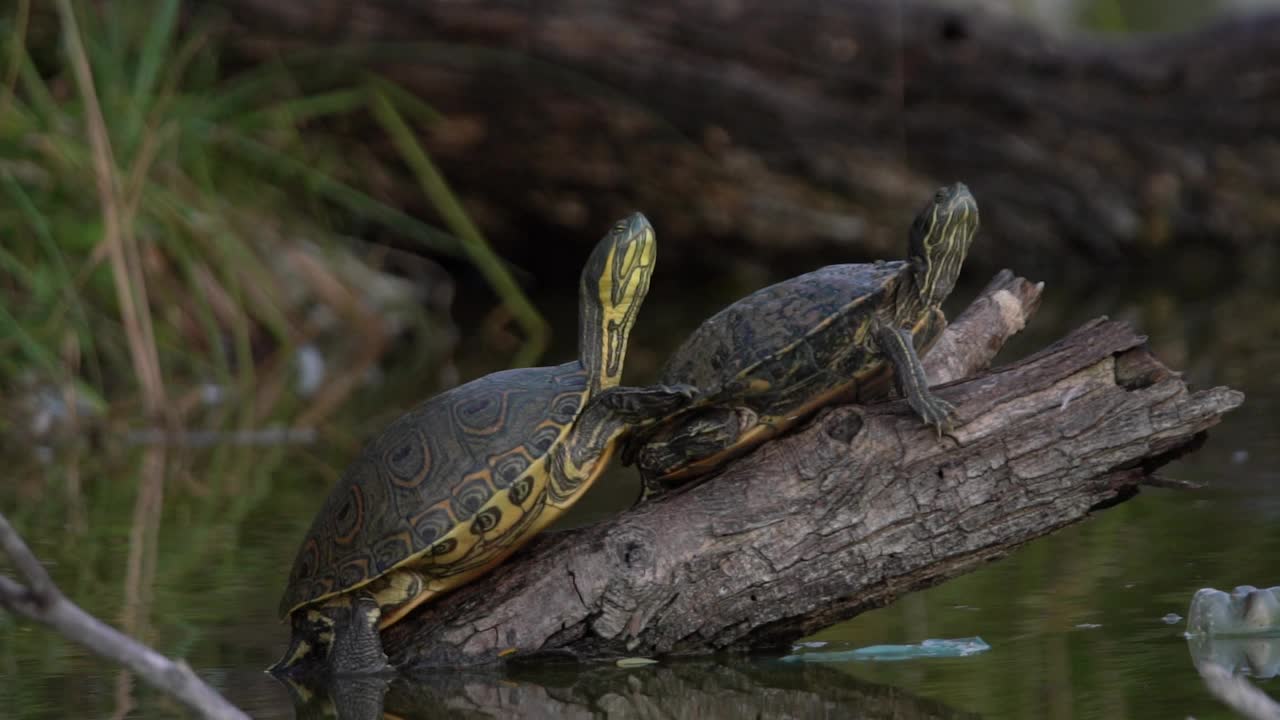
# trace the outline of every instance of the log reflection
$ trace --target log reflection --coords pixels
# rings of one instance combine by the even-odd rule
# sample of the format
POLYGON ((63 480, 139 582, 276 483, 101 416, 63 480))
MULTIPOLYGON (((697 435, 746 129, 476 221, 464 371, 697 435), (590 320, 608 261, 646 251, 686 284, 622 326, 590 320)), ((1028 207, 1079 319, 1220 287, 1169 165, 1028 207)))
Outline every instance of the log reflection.
POLYGON ((648 667, 625 669, 609 665, 545 664, 498 670, 447 671, 389 681, 365 678, 348 678, 326 685, 290 686, 298 718, 338 717, 344 720, 403 719, 453 717, 480 718, 665 718, 736 719, 748 717, 951 719, 980 717, 913 694, 893 686, 866 682, 828 666, 782 663, 775 660, 734 659, 668 662, 648 667))

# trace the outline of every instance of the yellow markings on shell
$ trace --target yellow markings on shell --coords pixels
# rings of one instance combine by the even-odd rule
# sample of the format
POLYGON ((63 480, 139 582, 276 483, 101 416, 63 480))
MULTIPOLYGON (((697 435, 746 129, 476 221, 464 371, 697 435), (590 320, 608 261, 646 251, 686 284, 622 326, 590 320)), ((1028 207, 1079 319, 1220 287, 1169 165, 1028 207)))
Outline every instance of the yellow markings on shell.
POLYGON ((871 323, 864 322, 859 324, 856 328, 853 334, 853 345, 859 347, 865 346, 868 342, 870 331, 870 327, 871 323))
POLYGON ((390 607, 398 605, 418 594, 425 584, 425 580, 414 572, 405 570, 395 570, 380 579, 379 588, 372 593, 379 607, 390 607))
POLYGON ((518 648, 513 647, 511 648, 507 648, 498 652, 497 655, 499 657, 506 657, 514 654, 518 652, 518 648))
MULTIPOLYGON (((813 325, 802 335, 793 341, 784 345, 771 354, 771 357, 781 357, 793 352, 801 345, 810 341, 812 337, 821 333, 863 304, 867 302, 866 296, 859 296, 847 303, 838 310, 827 314, 823 319, 813 325)), ((747 391, 753 393, 764 392, 772 389, 773 385, 767 381, 753 377, 748 383, 747 391)), ((856 328, 853 340, 855 346, 866 347, 868 338, 866 322, 856 328)), ((766 360, 758 360, 741 369, 735 377, 749 377, 763 366, 766 360)), ((695 402, 694 406, 705 405, 715 396, 707 393, 701 400, 695 402)))
MULTIPOLYGON (((473 560, 469 556, 475 551, 477 545, 491 545, 502 538, 491 531, 485 535, 493 536, 487 541, 471 532, 473 518, 458 523, 450 510, 450 499, 446 499, 434 506, 445 510, 456 521, 450 531, 427 546, 404 558, 384 574, 368 577, 362 582, 325 593, 291 608, 290 613, 303 606, 347 606, 352 592, 375 582, 393 580, 400 570, 407 568, 445 568, 456 563, 473 560), (456 544, 449 552, 433 556, 432 550, 451 540, 456 544)), ((499 527, 509 527, 517 523, 520 517, 534 511, 532 504, 545 498, 545 490, 549 476, 547 468, 548 452, 531 465, 514 481, 513 485, 527 476, 533 478, 534 484, 524 504, 517 512, 511 504, 506 489, 495 492, 476 514, 498 505, 504 511, 499 527)), ((550 523, 554 516, 511 539, 512 550, 522 544, 518 541, 532 535, 550 523)), ((384 613, 380 628, 390 624, 387 613, 390 606, 397 605, 399 600, 384 604, 380 592, 375 595, 384 613)), ((570 427, 565 425, 551 446, 562 444, 570 427)), ((448 577, 447 589, 463 583, 453 579, 462 575, 448 577)), ((486 556, 501 548, 482 548, 478 556, 486 556)), ((397 608, 393 617, 398 618, 404 614, 397 608)), ((393 592, 387 598, 395 597, 393 592)))
POLYGON ((534 484, 523 505, 512 504, 507 489, 495 493, 476 515, 496 507, 501 513, 498 525, 479 536, 472 532, 472 519, 458 524, 430 546, 407 558, 383 578, 375 597, 383 612, 379 627, 384 628, 396 622, 416 606, 441 593, 465 584, 499 563, 561 514, 549 507, 537 508, 536 504, 545 502, 548 479, 547 464, 548 455, 543 455, 514 482, 530 477, 534 484), (432 550, 451 540, 455 543, 451 550, 442 554, 433 554, 432 550))

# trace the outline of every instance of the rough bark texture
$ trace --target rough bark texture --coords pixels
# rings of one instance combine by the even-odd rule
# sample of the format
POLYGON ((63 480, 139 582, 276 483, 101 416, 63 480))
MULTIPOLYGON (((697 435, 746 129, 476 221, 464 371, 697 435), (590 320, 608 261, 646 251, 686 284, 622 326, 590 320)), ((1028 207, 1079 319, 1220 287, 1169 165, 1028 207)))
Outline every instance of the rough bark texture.
MULTIPOLYGON (((561 652, 577 658, 704 653, 715 650, 781 646, 805 634, 969 570, 1026 542, 1134 495, 1150 472, 1184 449, 1244 398, 1226 387, 1194 392, 1145 350, 1142 339, 1121 323, 1098 319, 1030 358, 946 387, 939 394, 956 406, 963 424, 941 441, 900 402, 832 408, 796 434, 773 441, 700 485, 665 496, 598 525, 543 537, 484 579, 427 605, 384 633, 384 644, 396 665, 408 669, 481 664, 561 652)), ((961 342, 958 347, 981 348, 969 362, 985 364, 1005 339, 990 313, 1035 303, 1039 288, 1005 276, 945 332, 949 334, 987 334, 987 341, 961 342)))
MULTIPOLYGON (((812 267, 819 255, 899 257, 909 215, 939 183, 962 179, 975 190, 991 237, 1018 240, 976 243, 972 257, 987 268, 1055 263, 1065 255, 1110 260, 1141 255, 1179 241, 1205 241, 1219 249, 1248 249, 1280 222, 1280 75, 1280 15, 1240 18, 1177 37, 1110 42, 1055 38, 1008 17, 938 7, 912 0, 715 1, 487 0, 312 0, 223 0, 237 23, 236 41, 253 56, 264 58, 301 47, 317 47, 351 65, 339 48, 375 48, 361 58, 407 86, 447 117, 425 139, 453 184, 508 258, 544 274, 555 270, 547 245, 567 238, 587 248, 612 218, 642 207, 662 232, 664 263, 688 267, 748 253, 800 267, 812 267)), ((413 184, 384 174, 386 194, 423 207, 413 184)))

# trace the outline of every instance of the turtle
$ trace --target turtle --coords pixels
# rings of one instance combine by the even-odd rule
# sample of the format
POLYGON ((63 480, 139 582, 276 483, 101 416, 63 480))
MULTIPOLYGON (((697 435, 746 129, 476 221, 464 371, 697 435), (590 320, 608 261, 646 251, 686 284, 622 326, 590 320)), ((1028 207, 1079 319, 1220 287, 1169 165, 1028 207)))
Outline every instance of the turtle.
POLYGON ((666 421, 626 439, 622 462, 639 466, 647 497, 711 470, 793 426, 825 404, 844 398, 867 399, 858 392, 891 370, 898 391, 924 422, 937 428, 940 437, 954 422, 954 408, 929 390, 919 356, 947 325, 940 306, 952 290, 979 223, 977 203, 963 182, 939 188, 910 225, 907 260, 830 266, 766 287, 726 307, 700 325, 667 360, 658 380, 663 384, 688 384, 698 388, 699 400, 666 421))
POLYGON ((403 619, 413 608, 490 570, 572 506, 601 474, 624 433, 667 416, 689 403, 695 394, 691 386, 619 386, 629 334, 648 288, 656 257, 656 234, 643 214, 636 213, 616 223, 594 249, 580 275, 579 358, 557 366, 513 369, 487 375, 432 397, 399 417, 366 445, 330 491, 298 550, 278 611, 291 622, 291 642, 283 657, 269 670, 279 676, 313 674, 317 669, 339 676, 369 675, 391 670, 378 632, 403 619))

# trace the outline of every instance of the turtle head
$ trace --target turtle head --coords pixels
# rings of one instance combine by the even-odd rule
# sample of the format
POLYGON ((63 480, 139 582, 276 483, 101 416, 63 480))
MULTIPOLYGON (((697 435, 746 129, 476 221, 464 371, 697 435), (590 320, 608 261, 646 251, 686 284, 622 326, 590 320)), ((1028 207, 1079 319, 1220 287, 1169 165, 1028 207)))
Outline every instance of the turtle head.
POLYGON ((909 259, 914 269, 915 283, 925 306, 937 306, 950 294, 956 282, 962 264, 979 225, 979 215, 976 200, 965 185, 959 182, 939 188, 916 217, 910 231, 909 242, 909 259))
POLYGON ((637 212, 615 223, 594 249, 583 270, 580 283, 580 359, 590 374, 592 391, 617 385, 620 380, 628 337, 648 289, 656 258, 656 237, 653 229, 643 214, 637 212))

